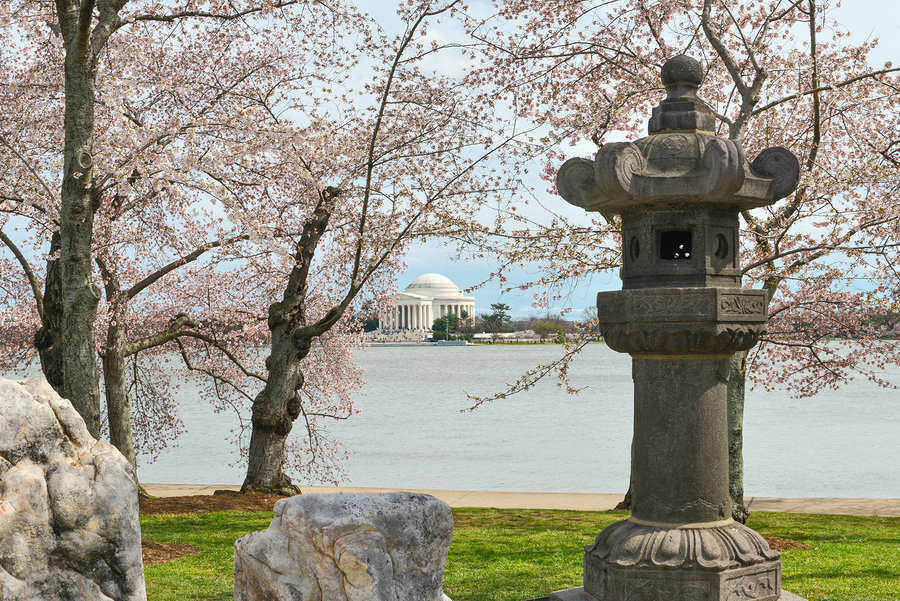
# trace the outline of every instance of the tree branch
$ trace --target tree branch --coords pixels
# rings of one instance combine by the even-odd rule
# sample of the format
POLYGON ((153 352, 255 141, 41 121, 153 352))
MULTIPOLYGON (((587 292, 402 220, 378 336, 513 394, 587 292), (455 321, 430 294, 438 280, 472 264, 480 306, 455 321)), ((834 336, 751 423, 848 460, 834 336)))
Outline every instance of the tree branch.
POLYGON ((245 376, 256 379, 264 383, 267 381, 264 376, 248 369, 243 364, 230 350, 212 337, 195 330, 182 330, 177 335, 172 338, 176 340, 183 337, 188 337, 203 341, 223 353, 245 376))
POLYGON ((372 177, 376 161, 375 154, 375 148, 395 75, 403 55, 407 47, 411 42, 417 29, 427 17, 438 15, 450 9, 461 0, 453 0, 451 3, 440 9, 431 12, 425 11, 421 14, 407 31, 398 48, 387 77, 369 143, 367 154, 366 176, 360 220, 358 230, 357 245, 351 275, 351 285, 356 281, 359 273, 369 200, 370 202, 372 177))
POLYGON ((173 318, 169 325, 165 330, 137 339, 127 342, 123 347, 122 352, 124 357, 131 356, 148 349, 160 346, 176 338, 182 334, 182 328, 189 327, 197 327, 197 325, 190 317, 185 314, 179 314, 173 318))
POLYGON ((121 21, 118 13, 123 7, 127 0, 98 0, 99 19, 91 34, 91 48, 93 60, 97 61, 100 53, 111 35, 120 27, 121 21))
POLYGON ((712 0, 704 0, 701 22, 704 32, 713 47, 725 65, 735 84, 742 96, 749 94, 749 88, 743 80, 738 66, 732 55, 722 41, 720 36, 713 30, 711 22, 711 14, 712 0))
MULTIPOLYGON (((123 25, 139 22, 163 22, 172 23, 182 19, 191 18, 210 18, 225 21, 235 20, 270 9, 284 8, 293 5, 305 4, 307 0, 282 0, 268 4, 255 6, 242 10, 231 12, 218 12, 195 10, 184 10, 168 14, 156 15, 152 14, 136 15, 121 22, 123 25)), ((319 1, 314 3, 321 4, 319 1)))
POLYGON ((227 246, 249 238, 249 235, 241 235, 230 238, 207 243, 199 247, 190 253, 171 262, 139 281, 126 291, 126 296, 129 300, 134 297, 148 287, 172 271, 196 260, 206 252, 214 248, 222 246, 227 246))
POLYGON ((752 114, 756 115, 779 105, 804 96, 826 91, 835 90, 852 84, 867 78, 876 78, 879 76, 900 71, 900 67, 892 67, 879 70, 858 75, 837 83, 819 86, 818 88, 809 89, 786 96, 755 109, 752 114))
POLYGON ((90 48, 91 42, 91 27, 93 16, 93 12, 95 5, 95 0, 81 0, 81 6, 77 26, 77 38, 74 40, 81 56, 90 48))
POLYGON ((56 200, 56 196, 42 177, 37 172, 27 159, 15 148, 14 148, 2 134, 0 134, 0 143, 3 143, 26 167, 35 179, 46 192, 50 201, 53 202, 56 200))
POLYGON ((43 322, 44 315, 43 298, 38 281, 26 258, 11 239, 0 229, 0 240, 9 248, 20 264, 28 280, 34 296, 38 314, 43 322))

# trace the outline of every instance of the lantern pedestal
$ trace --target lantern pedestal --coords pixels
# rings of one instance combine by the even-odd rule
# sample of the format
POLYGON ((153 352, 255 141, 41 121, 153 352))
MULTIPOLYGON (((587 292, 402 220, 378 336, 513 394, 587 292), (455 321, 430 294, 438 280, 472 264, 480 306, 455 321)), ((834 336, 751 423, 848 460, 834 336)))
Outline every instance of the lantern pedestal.
POLYGON ((781 589, 780 553, 771 550, 765 540, 753 530, 732 520, 728 481, 726 392, 730 354, 716 355, 633 355, 634 400, 633 495, 632 517, 605 528, 584 556, 584 591, 603 601, 776 601, 781 589))
MULTIPOLYGON (((583 587, 578 587, 554 592, 550 596, 531 600, 532 601, 606 601, 597 598, 585 592, 583 587)), ((781 590, 779 601, 807 601, 807 600, 786 590, 781 590)), ((669 601, 680 601, 679 597, 672 597, 669 601)), ((738 599, 747 599, 738 597, 738 599)))

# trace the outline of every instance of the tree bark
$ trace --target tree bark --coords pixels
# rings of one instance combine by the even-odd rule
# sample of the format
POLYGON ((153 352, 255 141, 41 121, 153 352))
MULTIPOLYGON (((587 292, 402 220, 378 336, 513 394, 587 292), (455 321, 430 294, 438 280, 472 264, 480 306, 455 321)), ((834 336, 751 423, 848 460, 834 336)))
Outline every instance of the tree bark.
POLYGON ((74 15, 59 13, 65 44, 65 132, 64 171, 61 192, 60 235, 60 266, 62 301, 61 345, 64 396, 69 399, 84 419, 91 434, 97 438, 100 434, 100 396, 94 340, 94 320, 99 299, 99 291, 92 283, 92 237, 95 201, 92 185, 92 150, 94 119, 94 67, 89 35, 90 13, 74 21, 74 15))
POLYGON ((632 442, 630 449, 630 470, 629 485, 623 500, 618 503, 615 508, 617 510, 625 510, 630 511, 633 505, 634 473, 634 439, 632 442))
POLYGON ((66 394, 63 377, 63 369, 61 337, 62 301, 59 254, 60 250, 60 235, 58 230, 51 235, 50 256, 47 262, 44 294, 43 301, 44 310, 41 316, 41 327, 36 333, 34 339, 34 345, 38 352, 43 374, 55 391, 62 396, 66 394))
POLYGON ((292 337, 289 322, 282 322, 272 329, 272 348, 266 363, 268 374, 266 385, 255 398, 252 408, 252 427, 247 474, 241 492, 264 492, 291 495, 299 493, 298 489, 283 472, 286 440, 292 429, 293 423, 300 414, 299 392, 304 380, 299 363, 308 355, 311 341, 298 347, 292 337))
POLYGON ((103 374, 111 443, 120 451, 131 464, 137 475, 136 454, 134 446, 131 418, 131 401, 127 392, 126 375, 126 359, 123 352, 125 341, 124 325, 125 311, 121 309, 116 309, 108 330, 106 344, 102 354, 103 374))
MULTIPOLYGON (((285 457, 285 443, 295 421, 301 413, 301 402, 299 392, 305 380, 299 364, 309 354, 313 340, 329 329, 342 315, 346 307, 346 302, 331 308, 326 315, 312 326, 307 326, 306 301, 309 271, 319 242, 324 233, 331 215, 327 205, 341 193, 337 188, 327 188, 320 196, 320 202, 303 227, 293 265, 282 300, 269 306, 268 325, 272 338, 270 354, 265 363, 268 373, 266 385, 254 400, 252 411, 252 427, 247 474, 241 492, 270 492, 289 495, 298 494, 299 490, 283 472, 285 457)), ((345 300, 351 299, 356 290, 351 284, 351 290, 345 300)))
POLYGON ((743 492, 743 456, 742 452, 743 436, 743 417, 745 393, 746 363, 747 351, 741 351, 732 356, 730 364, 730 373, 727 388, 728 451, 729 461, 729 489, 732 505, 732 518, 741 523, 746 523, 750 513, 744 503, 743 492))

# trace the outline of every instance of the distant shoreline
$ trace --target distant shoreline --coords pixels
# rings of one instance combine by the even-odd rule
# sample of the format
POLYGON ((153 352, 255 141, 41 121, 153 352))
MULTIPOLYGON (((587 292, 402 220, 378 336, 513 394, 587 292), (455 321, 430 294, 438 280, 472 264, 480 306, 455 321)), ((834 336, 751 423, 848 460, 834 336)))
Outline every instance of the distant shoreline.
MULTIPOLYGON (((302 494, 325 494, 382 493, 402 490, 430 494, 446 502, 453 507, 486 507, 505 508, 582 510, 603 511, 612 510, 624 495, 620 493, 530 492, 383 488, 343 486, 339 487, 300 485, 302 494)), ((791 513, 807 513, 894 517, 900 517, 900 498, 845 498, 837 497, 793 498, 769 497, 744 497, 752 511, 773 511, 791 513)), ((210 495, 216 490, 239 490, 240 485, 168 484, 142 483, 152 496, 210 495)))

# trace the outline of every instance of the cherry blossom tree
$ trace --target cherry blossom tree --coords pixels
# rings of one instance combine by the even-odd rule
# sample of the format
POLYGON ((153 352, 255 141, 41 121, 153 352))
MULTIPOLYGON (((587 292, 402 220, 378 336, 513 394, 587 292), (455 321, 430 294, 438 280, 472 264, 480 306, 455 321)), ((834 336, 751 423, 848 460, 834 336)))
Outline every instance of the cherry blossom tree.
POLYGON ((63 395, 71 399, 95 436, 100 433, 98 354, 101 358, 111 440, 134 463, 132 417, 141 423, 145 449, 154 451, 177 429, 168 382, 159 373, 140 364, 139 357, 154 362, 152 353, 171 352, 165 345, 184 335, 214 347, 222 333, 240 331, 243 317, 228 306, 198 300, 235 280, 212 253, 250 238, 224 217, 222 205, 265 181, 269 174, 259 171, 232 179, 220 177, 218 166, 242 150, 246 138, 253 136, 264 105, 256 98, 279 98, 293 90, 321 85, 321 75, 342 66, 331 60, 345 25, 352 25, 354 16, 324 2, 195 2, 173 3, 77 0, 53 3, 22 0, 0 6, 0 26, 13 46, 0 57, 5 67, 1 96, 6 119, 0 133, 0 154, 10 167, 2 185, 0 240, 14 259, 2 273, 8 313, 20 326, 3 339, 5 359, 25 359, 32 334, 47 379, 63 395), (135 392, 142 405, 142 415, 132 416, 130 403, 135 392), (21 237, 6 231, 17 228, 26 233, 21 237))
MULTIPOLYGON (((487 95, 506 94, 521 116, 547 125, 536 159, 545 161, 545 179, 552 181, 556 168, 571 155, 571 145, 602 147, 603 143, 644 136, 646 118, 664 93, 658 78, 660 66, 670 57, 684 52, 700 60, 706 72, 701 95, 718 117, 718 133, 741 143, 748 157, 768 146, 784 145, 801 158, 801 187, 774 207, 743 212, 742 248, 745 285, 764 287, 770 297, 768 332, 756 349, 733 357, 729 391, 731 486, 736 518, 744 520, 741 437, 745 382, 769 388, 785 386, 798 396, 809 397, 859 376, 890 387, 878 373, 886 364, 900 364, 900 346, 883 338, 884 330, 871 317, 897 311, 900 286, 897 269, 900 216, 896 199, 900 153, 900 69, 889 63, 873 66, 868 58, 877 41, 852 42, 847 31, 829 15, 829 3, 814 0, 737 2, 704 0, 585 2, 507 0, 499 3, 496 17, 472 25, 481 45, 474 49, 490 62, 481 72, 487 95)), ((524 262, 539 263, 546 275, 521 287, 554 287, 619 265, 618 224, 552 214, 548 220, 522 210, 507 215, 501 226, 465 240, 502 257, 500 271, 524 262)), ((565 369, 573 355, 571 346, 558 362, 529 371, 508 393, 529 387, 538 376, 565 369)))
POLYGON ((169 3, 73 0, 55 5, 21 0, 10 5, 2 20, 29 60, 18 58, 3 88, 14 126, 4 129, 1 152, 17 172, 3 187, 4 231, 24 228, 26 238, 1 237, 17 276, 2 279, 11 319, 20 315, 29 321, 3 348, 8 361, 23 356, 33 331, 45 374, 61 393, 71 398, 96 435, 101 429, 98 355, 112 441, 134 461, 134 447, 159 449, 161 433, 176 433, 171 372, 200 377, 216 410, 252 408, 250 424, 241 421, 236 434, 250 430, 246 490, 292 490, 288 470, 308 478, 335 479, 341 452, 325 433, 324 421, 353 415, 352 393, 362 382, 351 356, 361 339, 354 315, 363 302, 384 303, 409 241, 472 226, 484 202, 509 193, 518 172, 499 170, 497 162, 520 133, 494 118, 492 106, 475 102, 466 72, 441 76, 433 61, 439 53, 458 53, 453 43, 439 43, 428 27, 458 14, 459 1, 412 3, 399 9, 402 33, 390 36, 369 18, 335 3, 309 2, 192 1, 169 3), (303 417, 303 441, 287 440, 295 421, 303 417), (169 365, 173 350, 182 361, 169 365))
MULTIPOLYGON (((272 347, 265 364, 268 374, 266 384, 253 400, 248 469, 243 491, 291 491, 294 487, 285 472, 287 441, 294 422, 302 417, 309 442, 318 440, 317 417, 335 417, 334 406, 322 413, 308 400, 310 371, 301 364, 321 340, 352 318, 366 300, 383 301, 396 278, 400 256, 411 241, 475 226, 484 203, 506 195, 517 185, 517 171, 499 168, 522 133, 505 120, 493 118, 493 106, 475 102, 466 73, 442 74, 434 66, 435 55, 448 52, 458 57, 454 42, 441 43, 430 37, 430 26, 459 17, 460 1, 448 0, 411 3, 398 9, 403 29, 396 37, 373 25, 370 43, 361 49, 360 64, 366 65, 366 77, 346 83, 346 101, 308 110, 291 149, 295 160, 285 163, 284 175, 269 183, 260 204, 244 204, 231 210, 236 221, 268 216, 262 221, 279 225, 259 235, 265 248, 278 249, 285 278, 271 278, 280 284, 279 300, 268 307, 268 324, 272 347), (300 232, 298 238, 276 239, 273 234, 292 227, 300 232)), ((316 460, 315 448, 306 448, 307 461, 316 460)), ((255 265, 265 274, 272 263, 255 265)))

